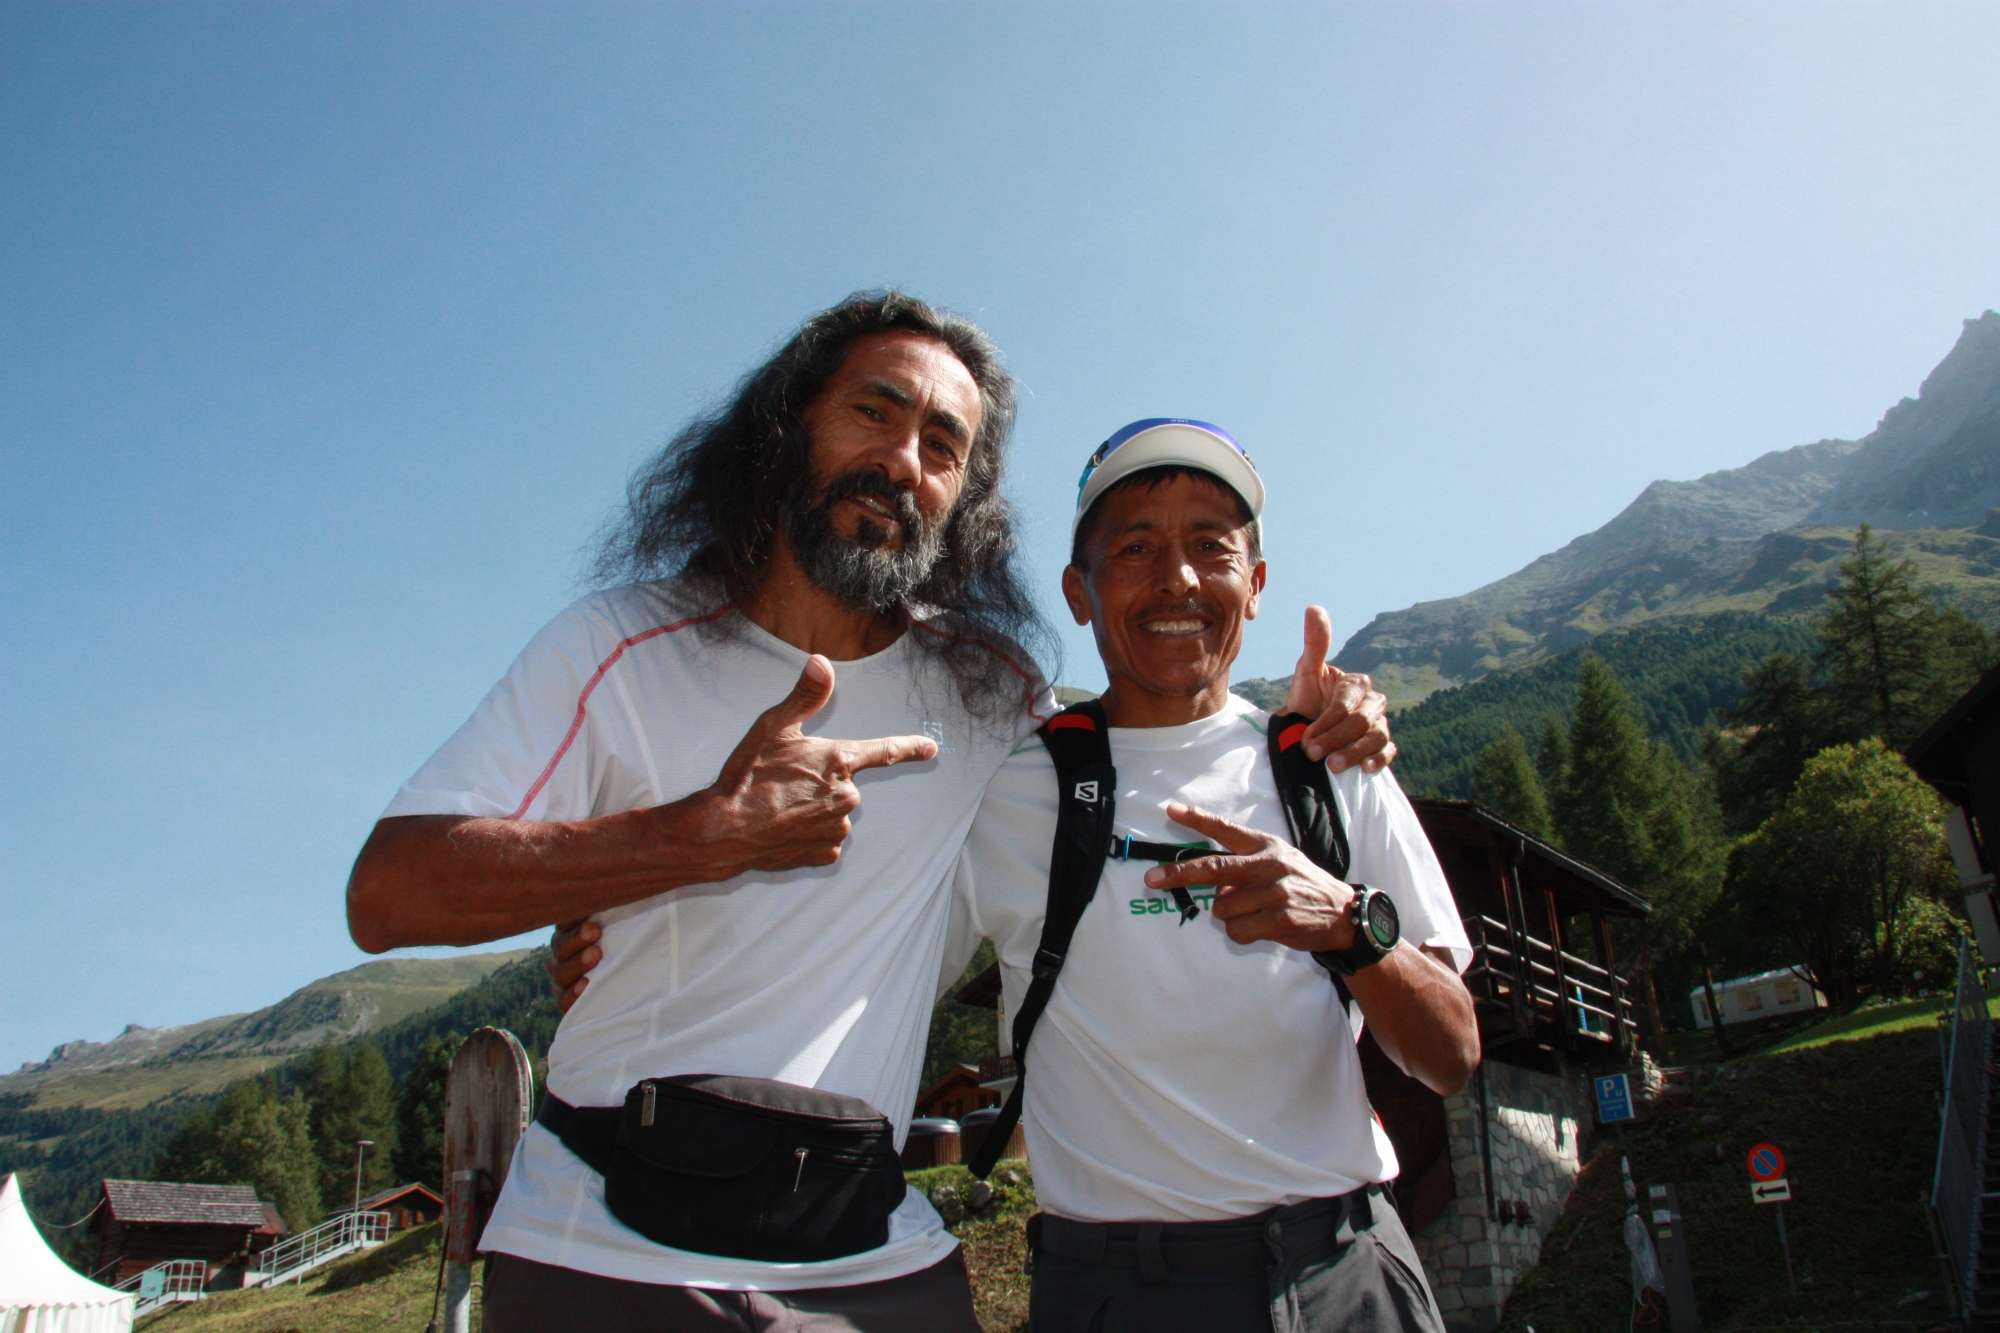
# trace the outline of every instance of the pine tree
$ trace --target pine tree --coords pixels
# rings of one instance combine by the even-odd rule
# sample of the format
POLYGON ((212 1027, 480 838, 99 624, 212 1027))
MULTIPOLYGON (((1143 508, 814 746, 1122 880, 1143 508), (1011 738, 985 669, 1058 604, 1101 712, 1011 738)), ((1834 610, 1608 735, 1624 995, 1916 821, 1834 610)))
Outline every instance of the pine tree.
POLYGON ((1883 541, 1865 524, 1858 531, 1853 551, 1840 565, 1840 581, 1820 622, 1822 645, 1816 664, 1826 677, 1825 701, 1845 740, 1875 735, 1898 748, 1914 740, 1935 717, 1977 679, 1993 655, 1990 637, 1960 612, 1941 609, 1921 583, 1916 567, 1910 560, 1892 560, 1883 541))
POLYGON ((1610 668, 1591 654, 1582 663, 1568 744, 1568 761, 1552 802, 1553 823, 1565 849, 1646 895, 1654 909, 1645 920, 1624 924, 1620 931, 1635 971, 1639 972, 1655 1034, 1664 1030, 1652 973, 1661 963, 1681 955, 1692 941, 1695 926, 1719 892, 1720 858, 1712 811, 1694 774, 1665 748, 1649 740, 1640 721, 1610 668))
MULTIPOLYGON (((1569 744, 1567 735, 1560 723, 1551 719, 1544 729, 1536 756, 1536 770, 1545 800, 1561 788, 1569 762, 1569 744)), ((1561 834, 1552 826, 1552 832, 1557 838, 1561 834)))
POLYGON ((1545 794, 1520 734, 1511 725, 1480 753, 1475 773, 1474 798, 1501 816, 1540 838, 1547 839, 1550 833, 1550 812, 1545 794))
POLYGON ((198 1110, 185 1121, 167 1150, 149 1173, 152 1179, 197 1183, 250 1185, 260 1197, 274 1203, 294 1231, 310 1228, 323 1216, 317 1162, 309 1127, 309 1112, 303 1095, 296 1091, 281 1099, 274 1080, 250 1079, 231 1084, 213 1109, 198 1110))
POLYGON ((302 1083, 311 1111, 312 1140, 319 1160, 318 1186, 323 1197, 337 1206, 343 1202, 351 1204, 356 1185, 357 1157, 361 1159, 361 1191, 364 1195, 394 1183, 391 1178, 396 1139, 395 1088, 381 1051, 371 1043, 359 1043, 347 1053, 328 1040, 314 1050, 302 1083), (372 1141, 373 1147, 362 1152, 356 1148, 360 1140, 372 1141))
POLYGON ((441 1039, 435 1036, 426 1037, 403 1081, 402 1092, 397 1104, 397 1144, 392 1160, 397 1181, 422 1182, 442 1191, 442 1158, 444 1102, 449 1070, 464 1037, 454 1031, 441 1039))
POLYGON ((1732 832, 1749 833, 1780 808, 1796 782, 1807 760, 1826 744, 1833 743, 1824 706, 1809 680, 1809 664, 1797 655, 1778 652, 1744 673, 1744 695, 1724 716, 1736 741, 1719 733, 1704 738, 1704 756, 1714 776, 1718 798, 1732 832))

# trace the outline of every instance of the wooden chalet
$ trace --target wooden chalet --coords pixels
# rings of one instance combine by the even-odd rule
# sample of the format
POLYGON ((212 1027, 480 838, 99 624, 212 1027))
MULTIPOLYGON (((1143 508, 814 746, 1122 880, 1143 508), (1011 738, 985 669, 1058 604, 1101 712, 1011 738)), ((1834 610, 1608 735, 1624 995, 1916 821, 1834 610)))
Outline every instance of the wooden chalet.
POLYGON ((920 1092, 916 1100, 914 1115, 919 1118, 944 1118, 961 1121, 975 1109, 1000 1106, 1001 1094, 982 1085, 982 1072, 980 1066, 960 1063, 920 1092))
MULTIPOLYGON (((444 1202, 440 1195, 422 1183, 409 1183, 378 1192, 362 1199, 358 1208, 363 1212, 382 1212, 388 1214, 390 1230, 397 1231, 437 1221, 443 1214, 444 1202)), ((351 1205, 330 1211, 329 1218, 353 1211, 351 1205)))
POLYGON ((237 1269, 285 1233, 283 1220, 248 1187, 105 1179, 102 1184, 102 1204, 91 1222, 99 1243, 94 1278, 110 1286, 168 1259, 204 1261, 211 1282, 224 1270, 237 1269))
POLYGON ((1565 1061, 1582 1064, 1631 1059, 1637 1044, 1629 984, 1616 974, 1610 920, 1643 918, 1652 910, 1642 895, 1473 802, 1417 797, 1412 803, 1445 873, 1474 952, 1464 979, 1477 1004, 1484 1057, 1547 1069, 1565 1061))
MULTIPOLYGON (((1539 1075, 1562 1075, 1579 1066, 1625 1064, 1636 1055, 1636 1031, 1628 982, 1616 974, 1610 919, 1643 917, 1651 910, 1643 896, 1473 802, 1413 797, 1412 804, 1446 876, 1474 954, 1464 978, 1475 1003, 1484 1062, 1502 1062, 1539 1075)), ((1448 1210, 1467 1171, 1463 1138, 1455 1145, 1448 1131, 1447 1100, 1402 1072, 1364 1029, 1359 1049, 1368 1093, 1397 1152, 1401 1172, 1396 1192, 1398 1210, 1412 1236, 1448 1210)), ((1489 1099, 1484 1069, 1475 1078, 1482 1141, 1489 1099)), ((1473 1176, 1489 1196, 1495 1192, 1491 1163, 1479 1162, 1473 1176)), ((1483 1210, 1490 1217, 1498 1200, 1488 1197, 1483 1210)))
POLYGON ((1981 679, 1908 748, 1904 757, 1914 771, 1938 791, 1950 807, 1946 823, 1948 840, 1982 963, 2000 964, 2000 917, 1994 899, 1995 873, 2000 864, 2000 754, 2000 668, 1996 668, 1981 679))

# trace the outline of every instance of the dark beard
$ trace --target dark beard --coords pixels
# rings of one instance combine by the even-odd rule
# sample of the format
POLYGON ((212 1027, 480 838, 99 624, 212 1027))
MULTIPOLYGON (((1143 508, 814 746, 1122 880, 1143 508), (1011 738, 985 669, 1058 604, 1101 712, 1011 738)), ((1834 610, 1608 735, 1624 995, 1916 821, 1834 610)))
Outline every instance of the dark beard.
POLYGON ((813 495, 808 478, 785 506, 784 533, 796 559, 813 584, 851 607, 880 614, 899 608, 929 576, 943 551, 942 524, 928 522, 920 513, 912 495, 874 471, 865 470, 834 478, 813 495), (853 540, 839 533, 830 511, 839 500, 860 495, 879 499, 893 509, 905 535, 901 549, 889 549, 890 529, 863 518, 853 540))

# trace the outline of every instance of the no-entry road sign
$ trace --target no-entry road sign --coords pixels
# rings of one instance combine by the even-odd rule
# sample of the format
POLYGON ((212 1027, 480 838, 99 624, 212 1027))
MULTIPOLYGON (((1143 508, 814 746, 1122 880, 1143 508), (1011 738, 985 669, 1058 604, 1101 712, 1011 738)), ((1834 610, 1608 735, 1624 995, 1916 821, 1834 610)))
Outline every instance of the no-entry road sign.
POLYGON ((1781 1151, 1774 1144, 1760 1143, 1750 1150, 1747 1160, 1749 1174, 1757 1181, 1777 1181, 1785 1175, 1785 1160, 1781 1151))
POLYGON ((1752 1182, 1751 1186, 1754 1204, 1779 1204, 1791 1200, 1791 1193, 1788 1180, 1781 1178, 1777 1180, 1752 1182))

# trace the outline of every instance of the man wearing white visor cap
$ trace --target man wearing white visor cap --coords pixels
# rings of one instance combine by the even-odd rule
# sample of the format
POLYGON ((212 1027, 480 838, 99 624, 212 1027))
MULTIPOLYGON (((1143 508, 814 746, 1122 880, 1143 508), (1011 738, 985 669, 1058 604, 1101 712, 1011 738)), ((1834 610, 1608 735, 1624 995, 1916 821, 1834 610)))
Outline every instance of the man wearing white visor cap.
POLYGON ((1362 1021, 1401 1068, 1443 1095, 1461 1088, 1479 1059, 1472 1003, 1459 978, 1470 952, 1443 874, 1409 804, 1388 770, 1328 769, 1311 751, 1312 720, 1291 710, 1313 687, 1310 649, 1284 713, 1275 717, 1229 692, 1228 673, 1266 582, 1259 527, 1265 487, 1241 447, 1222 429, 1197 421, 1152 418, 1121 429, 1092 455, 1082 477, 1064 594, 1077 623, 1091 625, 1110 685, 1101 699, 1064 710, 1008 759, 989 786, 958 867, 950 975, 984 936, 996 942, 1020 1079, 993 1137, 1021 1110, 1042 1213, 1029 1226, 1034 1258, 1032 1326, 1038 1332, 1140 1330, 1442 1330, 1441 1316, 1383 1184, 1398 1174, 1395 1153, 1368 1104, 1356 1043, 1362 1021))

